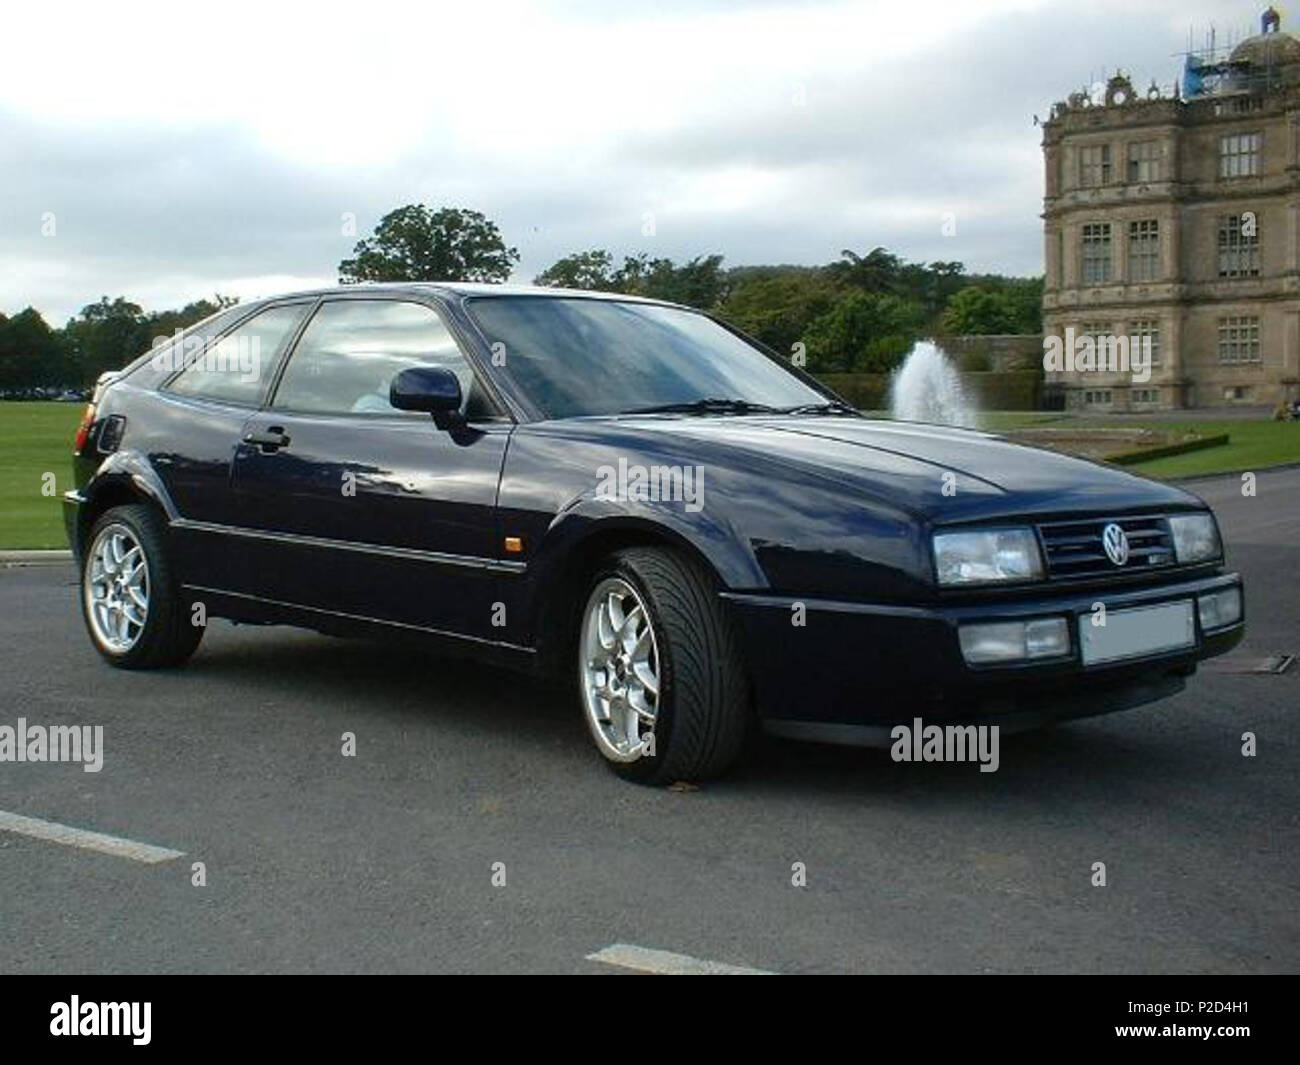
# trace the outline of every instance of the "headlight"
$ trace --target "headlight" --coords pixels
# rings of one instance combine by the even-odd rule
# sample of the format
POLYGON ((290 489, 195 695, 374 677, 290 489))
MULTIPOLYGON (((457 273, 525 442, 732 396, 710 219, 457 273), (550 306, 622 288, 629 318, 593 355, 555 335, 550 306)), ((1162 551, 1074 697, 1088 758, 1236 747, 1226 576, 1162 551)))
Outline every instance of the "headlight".
POLYGON ((958 585, 1039 579, 1043 574, 1043 566, 1036 537, 1029 527, 981 531, 937 533, 933 541, 938 582, 942 585, 958 585))
POLYGON ((1169 518, 1169 525, 1174 544, 1176 558, 1179 563, 1195 562, 1219 558, 1223 552, 1216 523, 1212 514, 1204 512, 1195 514, 1173 516, 1169 518))

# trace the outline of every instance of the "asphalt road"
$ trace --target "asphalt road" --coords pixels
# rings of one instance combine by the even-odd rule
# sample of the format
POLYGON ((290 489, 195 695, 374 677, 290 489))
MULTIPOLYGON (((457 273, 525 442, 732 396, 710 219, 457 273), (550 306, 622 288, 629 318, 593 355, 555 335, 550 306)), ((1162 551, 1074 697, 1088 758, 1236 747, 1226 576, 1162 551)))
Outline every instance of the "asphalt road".
MULTIPOLYGON (((596 760, 575 705, 518 677, 391 647, 215 622, 188 669, 139 675, 106 668, 87 644, 65 567, 0 569, 0 723, 103 725, 105 766, 95 775, 74 764, 0 763, 0 810, 184 852, 155 865, 0 830, 0 972, 508 971, 627 972, 586 956, 619 943, 778 972, 1294 972, 1300 968, 1300 665, 1280 677, 1201 672, 1181 696, 1147 708, 1003 740, 999 772, 981 775, 973 764, 894 764, 886 753, 767 741, 736 775, 696 791, 647 790, 620 782, 596 760), (1258 756, 1242 757, 1242 732, 1257 734, 1258 756), (356 733, 357 757, 341 756, 342 733, 356 733), (807 887, 792 887, 792 862, 805 863, 807 887), (1107 886, 1091 886, 1092 864, 1105 862, 1107 886), (192 885, 192 862, 205 863, 206 886, 192 885), (505 885, 492 885, 494 863, 504 863, 505 885)), ((1233 565, 1246 576, 1251 631, 1236 658, 1300 651, 1300 469, 1260 475, 1255 498, 1243 498, 1235 477, 1190 485, 1218 508, 1233 565)))

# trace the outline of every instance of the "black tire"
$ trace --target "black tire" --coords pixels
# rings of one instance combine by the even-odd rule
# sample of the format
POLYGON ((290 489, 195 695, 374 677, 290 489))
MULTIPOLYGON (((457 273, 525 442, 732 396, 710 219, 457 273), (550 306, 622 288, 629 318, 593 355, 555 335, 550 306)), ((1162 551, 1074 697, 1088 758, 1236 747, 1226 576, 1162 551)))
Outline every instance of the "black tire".
MULTIPOLYGON (((629 761, 614 761, 595 743, 607 764, 622 777, 640 783, 655 785, 715 778, 726 772, 740 754, 750 733, 752 711, 749 685, 740 638, 718 595, 717 586, 710 573, 693 560, 674 550, 639 546, 614 552, 595 569, 580 603, 576 655, 580 684, 584 683, 583 615, 592 592, 608 577, 618 577, 632 585, 646 606, 659 648, 660 696, 654 727, 654 753, 629 761)), ((580 705, 587 716, 583 692, 579 691, 580 705)))
POLYGON ((113 507, 97 519, 86 542, 87 547, 81 562, 80 597, 84 621, 93 646, 107 662, 118 668, 131 669, 165 668, 183 663, 193 654, 202 639, 205 627, 193 624, 190 600, 182 595, 167 548, 166 527, 162 517, 154 507, 142 503, 113 507), (114 527, 125 528, 140 548, 147 568, 148 606, 143 625, 129 648, 116 648, 105 642, 91 618, 89 580, 95 546, 104 532, 114 527))

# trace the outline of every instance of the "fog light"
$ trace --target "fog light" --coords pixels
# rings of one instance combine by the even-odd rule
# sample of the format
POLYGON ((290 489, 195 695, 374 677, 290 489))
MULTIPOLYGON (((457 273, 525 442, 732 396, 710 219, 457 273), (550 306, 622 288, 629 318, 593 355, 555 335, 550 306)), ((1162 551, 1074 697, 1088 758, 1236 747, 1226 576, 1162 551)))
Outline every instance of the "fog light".
POLYGON ((1039 618, 1025 621, 962 625, 959 630, 959 639, 963 655, 968 665, 1062 657, 1070 653, 1070 641, 1068 624, 1066 618, 1039 618))
POLYGON ((1199 618, 1202 631, 1209 631, 1237 623, 1242 618, 1242 603, 1241 588, 1234 586, 1216 592, 1199 596, 1198 601, 1199 618))

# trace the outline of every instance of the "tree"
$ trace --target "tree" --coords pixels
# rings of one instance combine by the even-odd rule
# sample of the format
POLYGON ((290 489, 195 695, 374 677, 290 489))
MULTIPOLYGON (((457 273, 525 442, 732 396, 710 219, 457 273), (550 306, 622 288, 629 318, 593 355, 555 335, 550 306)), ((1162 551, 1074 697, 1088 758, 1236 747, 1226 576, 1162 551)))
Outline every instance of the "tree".
POLYGON ((812 322, 808 329, 808 369, 823 372, 886 372, 894 369, 918 338, 922 323, 922 309, 915 303, 887 293, 853 292, 840 301, 829 311, 812 322))
POLYGON ((599 248, 584 252, 574 253, 559 260, 534 279, 537 285, 599 291, 617 291, 613 270, 613 256, 607 251, 599 248))
POLYGON ((770 272, 732 271, 727 296, 719 308, 719 314, 727 321, 787 357, 791 355, 795 344, 807 340, 806 334, 810 323, 831 309, 841 294, 821 269, 789 267, 770 272))
POLYGON ((671 267, 667 274, 654 276, 646 294, 701 309, 710 310, 716 307, 726 295, 726 280, 721 268, 724 257, 719 254, 695 257, 679 266, 671 267))
POLYGON ((68 365, 63 344, 58 334, 52 330, 35 309, 29 307, 8 319, 0 318, 0 389, 22 389, 47 386, 63 386, 72 383, 73 377, 68 365))
POLYGON ((1042 306, 1044 279, 1042 276, 1033 278, 1008 278, 1005 283, 1005 290, 1008 300, 1015 311, 1016 333, 1037 334, 1043 332, 1042 317, 1042 306))
POLYGON ((937 261, 927 264, 906 262, 882 247, 876 247, 864 256, 847 249, 841 252, 841 260, 827 267, 832 277, 845 287, 868 292, 889 293, 919 305, 927 328, 936 328, 942 311, 954 293, 972 282, 960 261, 937 261))
POLYGON ((915 269, 920 275, 909 292, 924 305, 927 323, 935 322, 953 295, 967 284, 964 264, 959 261, 936 261, 923 268, 909 266, 908 271, 915 269))
POLYGON ((151 340, 149 324, 140 306, 120 296, 111 301, 104 295, 99 302, 85 306, 77 318, 70 320, 63 331, 69 355, 76 367, 76 374, 82 384, 91 384, 103 371, 118 369, 149 349, 151 340))
POLYGON ((151 345, 158 337, 172 337, 178 329, 184 330, 213 315, 238 303, 238 298, 215 294, 212 300, 202 299, 193 302, 178 310, 156 311, 147 314, 146 325, 151 345))
POLYGON ((1019 317, 1017 307, 1005 293, 976 286, 967 286, 956 293, 949 301, 941 320, 943 332, 950 335, 981 335, 1014 333, 1019 330, 1019 317))
POLYGON ((568 255, 556 262, 536 278, 536 284, 626 293, 711 310, 723 300, 727 291, 727 277, 721 267, 723 255, 698 256, 678 266, 669 258, 651 259, 645 252, 625 257, 619 269, 612 269, 613 257, 602 248, 568 255))
POLYGON ((899 289, 903 264, 902 260, 882 247, 876 247, 863 257, 848 249, 842 250, 841 260, 831 266, 831 270, 843 284, 870 292, 895 292, 899 289))
POLYGON ((678 303, 706 310, 714 308, 726 295, 726 279, 721 267, 723 255, 698 256, 678 266, 668 258, 649 259, 645 252, 634 256, 625 257, 623 266, 615 273, 612 280, 617 291, 678 303))
POLYGON ((506 281, 520 256, 516 248, 505 246, 497 226, 478 211, 447 207, 434 211, 421 205, 408 205, 387 213, 380 221, 372 236, 359 241, 354 248, 354 258, 339 263, 340 281, 345 284, 366 281, 506 281))

